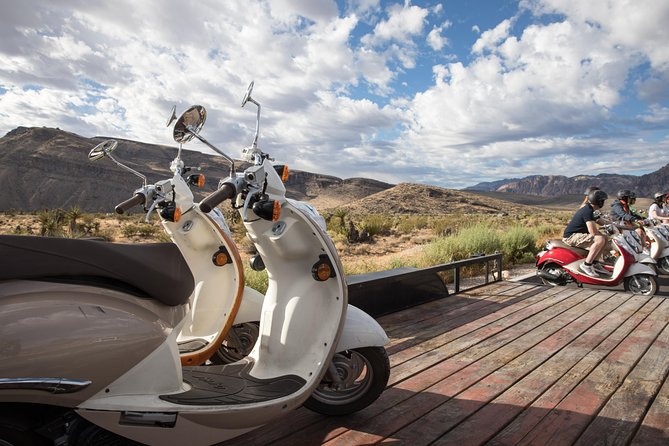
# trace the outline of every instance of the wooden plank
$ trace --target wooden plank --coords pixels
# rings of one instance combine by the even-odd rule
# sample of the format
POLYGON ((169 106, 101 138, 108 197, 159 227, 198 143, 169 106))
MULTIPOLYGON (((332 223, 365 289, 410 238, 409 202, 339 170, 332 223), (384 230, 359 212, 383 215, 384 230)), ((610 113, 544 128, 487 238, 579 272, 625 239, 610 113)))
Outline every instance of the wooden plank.
POLYGON ((665 446, 669 444, 669 379, 665 379, 664 383, 643 420, 636 434, 631 443, 632 446, 665 446))
POLYGON ((427 351, 437 348, 456 336, 460 335, 473 327, 499 319, 505 316, 549 297, 558 291, 551 293, 531 293, 513 297, 507 297, 507 301, 499 301, 494 302, 481 300, 465 307, 460 307, 452 311, 446 311, 438 317, 418 324, 413 324, 403 333, 403 337, 394 339, 385 347, 391 358, 391 365, 395 366, 427 351), (415 346, 421 346, 414 349, 410 349, 415 346))
POLYGON ((663 301, 661 305, 652 313, 628 336, 582 381, 518 443, 522 445, 532 444, 571 445, 580 435, 608 399, 621 384, 624 378, 634 366, 663 328, 669 315, 669 301, 663 301))
MULTIPOLYGON (((596 291, 581 291, 570 289, 556 290, 558 289, 546 289, 547 299, 543 294, 532 297, 515 306, 504 308, 496 312, 466 324, 454 327, 445 333, 428 340, 416 346, 397 353, 397 357, 393 358, 395 363, 402 362, 395 367, 389 381, 390 386, 458 353, 483 342, 487 339, 504 332, 511 327, 546 311, 551 315, 554 307, 559 310, 566 306, 575 305, 591 296, 596 291)), ((520 335, 515 331, 509 331, 505 336, 520 335)), ((483 350, 488 351, 488 344, 483 344, 483 350)))
MULTIPOLYGON (((522 437, 510 437, 489 441, 493 436, 502 429, 563 376, 587 356, 598 350, 604 350, 599 354, 600 360, 630 332, 658 305, 659 300, 649 304, 647 298, 636 297, 630 298, 624 295, 616 297, 627 301, 618 310, 609 314, 595 325, 553 356, 547 361, 507 389, 484 407, 440 439, 440 442, 449 442, 463 446, 485 444, 514 444, 522 437)), ((537 409, 538 413, 543 409, 537 409)))
POLYGON ((669 328, 666 324, 664 329, 614 394, 606 403, 595 419, 578 439, 574 446, 621 445, 627 445, 634 435, 645 414, 666 378, 669 371, 669 328))
MULTIPOLYGON (((579 337, 589 330, 603 330, 609 333, 616 327, 611 328, 611 319, 626 318, 635 312, 644 302, 630 302, 627 296, 614 295, 600 305, 583 314, 491 374, 471 386, 444 404, 392 435, 388 440, 409 443, 413 445, 442 444, 478 444, 472 440, 472 432, 468 429, 459 429, 459 424, 534 370, 540 367, 559 351, 571 344, 575 344, 579 337), (444 434, 457 426, 457 429, 444 436, 444 434), (622 306, 622 311, 615 311, 622 306), (617 316, 611 318, 612 313, 617 316)), ((476 435, 491 437, 497 432, 491 425, 478 425, 476 435)), ((565 365, 566 356, 563 352, 560 363, 550 362, 550 366, 561 366, 566 371, 569 367, 565 365)), ((596 338, 601 342, 603 334, 596 338)))
POLYGON ((385 317, 378 320, 390 338, 394 337, 399 332, 404 337, 409 336, 413 327, 427 328, 443 323, 446 312, 455 314, 465 314, 471 311, 503 302, 509 304, 543 291, 543 287, 534 286, 516 287, 492 295, 472 296, 461 294, 430 302, 392 315, 399 314, 403 317, 390 321, 385 317))
POLYGON ((388 331, 393 330, 397 327, 402 328, 406 327, 406 322, 417 322, 423 319, 432 316, 435 309, 439 309, 442 305, 460 301, 469 302, 473 299, 488 299, 492 296, 500 296, 515 295, 525 289, 531 289, 537 286, 529 284, 516 285, 509 282, 497 282, 488 286, 452 295, 446 298, 438 299, 428 302, 397 312, 384 315, 378 318, 378 322, 384 326, 388 331))
MULTIPOLYGON (((521 322, 511 326, 494 338, 481 344, 489 344, 485 347, 476 346, 434 366, 417 376, 422 383, 434 381, 438 377, 437 382, 365 423, 361 430, 350 430, 324 444, 331 445, 366 444, 382 440, 451 398, 521 354, 526 350, 561 328, 573 319, 611 297, 613 293, 602 293, 582 291, 570 299, 561 302, 521 322), (485 356, 484 362, 478 360, 485 356)), ((404 382, 395 386, 400 388, 404 382)))

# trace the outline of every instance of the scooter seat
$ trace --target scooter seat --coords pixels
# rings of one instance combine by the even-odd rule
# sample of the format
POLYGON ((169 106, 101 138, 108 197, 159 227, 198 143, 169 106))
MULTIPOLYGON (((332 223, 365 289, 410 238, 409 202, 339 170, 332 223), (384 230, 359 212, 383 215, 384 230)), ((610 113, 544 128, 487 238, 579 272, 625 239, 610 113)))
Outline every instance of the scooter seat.
POLYGON ((120 290, 130 294, 152 298, 170 306, 180 305, 186 303, 194 288, 194 280, 188 265, 176 246, 171 243, 133 244, 123 244, 89 240, 27 236, 1 235, 0 240, 0 256, 3 260, 3 266, 0 270, 0 280, 40 280, 84 284, 120 290))
POLYGON ((565 243, 563 240, 559 239, 550 239, 549 242, 552 246, 553 247, 557 247, 567 249, 572 251, 582 256, 587 257, 588 253, 588 250, 582 248, 574 247, 565 243))

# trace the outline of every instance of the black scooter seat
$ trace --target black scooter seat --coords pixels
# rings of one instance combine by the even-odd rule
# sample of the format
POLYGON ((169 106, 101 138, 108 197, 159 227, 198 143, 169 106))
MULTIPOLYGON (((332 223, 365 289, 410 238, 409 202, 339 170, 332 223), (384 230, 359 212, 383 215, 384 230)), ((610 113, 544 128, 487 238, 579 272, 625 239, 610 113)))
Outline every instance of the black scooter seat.
POLYGON ((169 306, 180 305, 186 303, 194 288, 194 280, 188 265, 176 246, 172 243, 132 244, 122 244, 90 240, 10 235, 1 235, 0 240, 0 256, 3 260, 3 265, 0 269, 0 280, 42 280, 84 284, 117 289, 136 295, 153 298, 169 306))

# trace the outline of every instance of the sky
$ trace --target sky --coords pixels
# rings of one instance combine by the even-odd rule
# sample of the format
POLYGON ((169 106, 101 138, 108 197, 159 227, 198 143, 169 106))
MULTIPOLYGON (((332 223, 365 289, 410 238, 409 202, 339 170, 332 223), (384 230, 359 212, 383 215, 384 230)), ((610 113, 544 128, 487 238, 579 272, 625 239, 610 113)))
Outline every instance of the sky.
MULTIPOLYGON (((195 103, 207 108, 207 120, 201 135, 235 159, 253 140, 256 111, 252 103, 241 109, 241 101, 249 83, 254 80, 253 98, 262 105, 259 147, 290 168, 349 178, 366 177, 393 183, 408 182, 460 188, 481 182, 535 175, 645 174, 669 164, 669 0, 448 0, 444 1, 318 0, 106 0, 0 1, 0 136, 18 126, 55 127, 87 137, 102 136, 175 146, 170 129, 164 126, 173 104, 179 114, 195 103)), ((192 141, 183 148, 210 152, 200 141, 192 141)))

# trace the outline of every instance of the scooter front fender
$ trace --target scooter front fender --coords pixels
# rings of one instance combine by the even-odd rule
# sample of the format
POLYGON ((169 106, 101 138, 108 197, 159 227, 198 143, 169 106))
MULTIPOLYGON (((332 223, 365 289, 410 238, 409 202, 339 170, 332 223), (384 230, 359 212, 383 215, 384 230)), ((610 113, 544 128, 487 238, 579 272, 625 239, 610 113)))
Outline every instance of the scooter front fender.
POLYGON ((242 302, 239 306, 239 311, 237 311, 237 316, 235 316, 235 321, 232 325, 242 324, 246 322, 258 322, 260 319, 260 314, 262 310, 262 302, 265 297, 264 295, 250 287, 244 287, 244 293, 242 298, 242 302))
POLYGON ((380 347, 388 343, 389 339, 383 329, 378 322, 365 312, 354 306, 348 305, 343 332, 337 345, 336 351, 339 352, 356 348, 377 346, 380 347))
POLYGON ((644 274, 656 276, 657 274, 655 270, 651 267, 645 264, 641 263, 635 262, 624 272, 624 277, 628 277, 639 274, 644 274))

